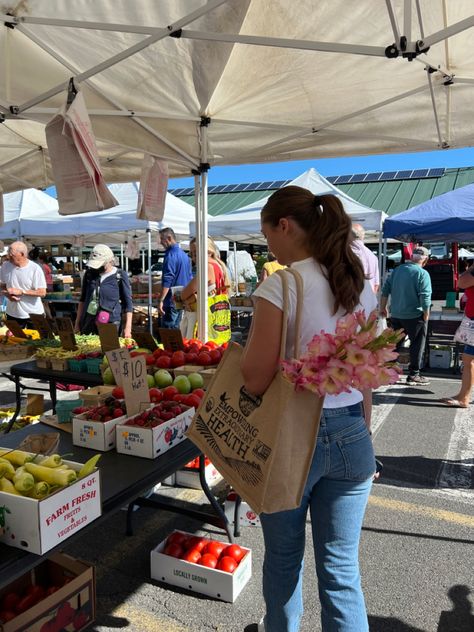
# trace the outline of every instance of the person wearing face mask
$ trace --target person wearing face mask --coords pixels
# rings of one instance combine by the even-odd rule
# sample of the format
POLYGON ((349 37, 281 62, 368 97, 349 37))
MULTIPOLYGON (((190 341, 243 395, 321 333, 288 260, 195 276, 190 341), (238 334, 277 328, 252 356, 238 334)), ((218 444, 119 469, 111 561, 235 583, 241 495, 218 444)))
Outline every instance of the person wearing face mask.
POLYGON ((97 323, 111 323, 117 326, 120 335, 126 338, 131 338, 131 331, 133 307, 130 283, 127 273, 123 270, 118 270, 114 264, 115 260, 113 252, 107 245, 99 244, 94 247, 86 264, 87 270, 83 279, 80 301, 78 307, 75 324, 75 332, 83 334, 97 333, 97 323))

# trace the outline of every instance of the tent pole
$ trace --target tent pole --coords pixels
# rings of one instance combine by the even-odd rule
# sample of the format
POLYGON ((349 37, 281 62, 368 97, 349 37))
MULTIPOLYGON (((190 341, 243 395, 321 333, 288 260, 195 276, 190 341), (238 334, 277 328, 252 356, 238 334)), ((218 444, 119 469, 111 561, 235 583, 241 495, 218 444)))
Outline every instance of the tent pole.
MULTIPOLYGON (((148 312, 149 330, 152 335, 153 333, 153 326, 152 317, 153 313, 152 296, 152 275, 151 266, 152 252, 151 229, 147 227, 146 231, 148 240, 148 312)), ((143 268, 145 259, 144 256, 144 250, 143 253, 143 268)))
MULTIPOLYGON (((141 251, 142 267, 142 273, 144 273, 146 269, 145 264, 145 250, 143 250, 141 251)), ((150 229, 147 228, 147 230, 146 228, 147 234, 150 229)), ((150 270, 150 267, 149 268, 150 270)))
POLYGON ((197 308, 198 338, 205 342, 208 338, 208 303, 207 299, 208 293, 207 237, 208 233, 208 177, 207 173, 209 166, 207 162, 207 149, 208 137, 207 133, 210 120, 203 117, 200 128, 201 134, 201 166, 200 170, 201 188, 200 222, 196 245, 197 245, 198 300, 197 308))
POLYGON ((121 243, 120 246, 120 266, 123 270, 124 266, 124 250, 123 243, 121 243))
POLYGON ((237 258, 237 242, 235 241, 234 240, 233 245, 234 264, 235 286, 235 293, 239 295, 239 274, 237 258))

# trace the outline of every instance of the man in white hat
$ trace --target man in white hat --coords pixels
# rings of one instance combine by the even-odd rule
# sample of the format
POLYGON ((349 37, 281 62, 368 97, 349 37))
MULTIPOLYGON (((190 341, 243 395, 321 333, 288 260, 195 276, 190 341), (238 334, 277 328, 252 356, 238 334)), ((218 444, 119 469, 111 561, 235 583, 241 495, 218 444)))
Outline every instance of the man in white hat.
POLYGON ((47 284, 44 273, 40 266, 28 258, 28 252, 26 244, 21 241, 15 241, 8 247, 8 260, 0 267, 0 281, 3 289, 3 293, 7 298, 6 314, 9 319, 17 321, 22 328, 28 327, 30 314, 44 315, 44 307, 41 299, 46 295, 47 284))

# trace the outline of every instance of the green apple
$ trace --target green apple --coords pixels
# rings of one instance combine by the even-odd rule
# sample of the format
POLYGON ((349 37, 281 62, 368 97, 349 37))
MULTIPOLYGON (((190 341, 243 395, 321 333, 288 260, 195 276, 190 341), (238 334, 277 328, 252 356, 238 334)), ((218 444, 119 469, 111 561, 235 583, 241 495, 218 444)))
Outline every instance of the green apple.
POLYGON ((148 388, 152 388, 155 387, 155 380, 153 375, 147 374, 147 378, 148 388))
POLYGON ((110 367, 108 367, 104 370, 103 375, 103 381, 105 385, 115 385, 115 381, 113 373, 110 367))
POLYGON ((191 391, 191 383, 186 375, 180 375, 175 377, 173 382, 173 386, 175 386, 181 394, 189 394, 191 391))
POLYGON ((172 385, 173 381, 173 377, 168 371, 164 369, 159 369, 154 375, 154 379, 156 387, 163 388, 172 385))
POLYGON ((189 381, 191 385, 191 389, 193 390, 197 388, 202 388, 204 384, 204 382, 202 377, 200 373, 194 372, 196 373, 191 373, 187 376, 189 381))

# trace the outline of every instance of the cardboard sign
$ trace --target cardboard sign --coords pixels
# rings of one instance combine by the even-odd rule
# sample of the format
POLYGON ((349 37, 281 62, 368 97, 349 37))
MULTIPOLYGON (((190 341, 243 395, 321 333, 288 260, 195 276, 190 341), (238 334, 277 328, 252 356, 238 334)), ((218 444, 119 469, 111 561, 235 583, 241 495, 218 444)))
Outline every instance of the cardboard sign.
POLYGON ((21 338, 27 338, 27 336, 17 321, 13 320, 11 320, 7 318, 5 322, 6 327, 7 327, 14 336, 21 338))
POLYGON ((108 360, 110 368, 113 374, 115 381, 116 385, 122 386, 122 371, 121 367, 122 363, 126 361, 130 362, 130 354, 127 348, 118 348, 114 350, 108 351, 107 350, 105 354, 108 360))
POLYGON ((178 350, 184 350, 184 345, 182 335, 180 330, 176 329, 158 328, 160 338, 165 350, 177 351, 178 350))
POLYGON ((111 323, 97 323, 97 327, 101 345, 101 349, 104 354, 108 351, 112 351, 120 348, 120 344, 119 340, 117 327, 111 323))
POLYGON ((61 318, 56 318, 55 321, 57 326, 59 338, 60 338, 62 347, 66 350, 76 350, 77 346, 75 337, 74 332, 74 328, 71 319, 67 317, 63 317, 61 318))
POLYGON ((144 357, 140 355, 132 358, 127 348, 105 352, 110 366, 115 378, 116 383, 123 387, 126 407, 128 417, 136 414, 148 406, 150 402, 146 365, 144 357))
POLYGON ((42 415, 44 412, 44 395, 40 394, 27 394, 26 415, 42 415))
POLYGON ((30 319, 34 328, 39 332, 40 339, 49 339, 53 338, 53 332, 49 321, 45 317, 40 315, 30 314, 30 319))
POLYGON ((54 318, 50 317, 46 317, 46 319, 50 327, 53 334, 53 335, 57 336, 58 334, 58 330, 57 325, 54 318))
POLYGON ((139 347, 148 349, 153 352, 157 347, 157 343, 152 335, 149 331, 142 332, 133 332, 133 338, 139 347))

